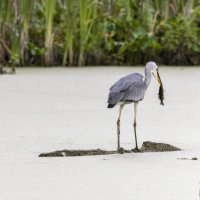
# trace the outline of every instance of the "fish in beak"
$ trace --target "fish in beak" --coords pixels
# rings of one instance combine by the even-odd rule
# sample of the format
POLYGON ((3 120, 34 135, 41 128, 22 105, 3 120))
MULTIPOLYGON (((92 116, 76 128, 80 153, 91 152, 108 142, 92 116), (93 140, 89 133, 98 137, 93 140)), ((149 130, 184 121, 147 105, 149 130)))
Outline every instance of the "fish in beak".
POLYGON ((158 82, 160 86, 159 89, 159 91, 158 96, 160 100, 160 104, 164 106, 164 101, 163 103, 164 97, 164 90, 163 86, 159 73, 158 69, 157 68, 156 73, 152 73, 154 77, 158 82))

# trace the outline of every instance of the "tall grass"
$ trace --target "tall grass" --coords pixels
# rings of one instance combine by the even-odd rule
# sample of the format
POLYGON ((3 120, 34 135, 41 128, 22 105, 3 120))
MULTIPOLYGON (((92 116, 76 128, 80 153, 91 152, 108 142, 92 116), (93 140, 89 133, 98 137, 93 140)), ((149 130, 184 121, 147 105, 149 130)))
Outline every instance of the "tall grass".
POLYGON ((52 65, 53 63, 53 41, 54 35, 52 31, 53 27, 53 18, 55 11, 55 5, 56 1, 54 0, 46 0, 45 3, 45 15, 46 23, 45 40, 45 46, 46 50, 44 60, 45 61, 45 65, 52 65))
POLYGON ((76 10, 77 3, 73 0, 66 0, 66 23, 67 25, 65 39, 64 50, 63 61, 63 65, 65 66, 67 62, 67 60, 69 65, 73 65, 74 53, 74 43, 75 35, 74 37, 75 32, 75 28, 77 28, 76 20, 77 14, 77 8, 76 10))
POLYGON ((12 21, 13 23, 11 27, 11 42, 12 40, 11 47, 10 64, 13 65, 19 65, 20 63, 20 56, 21 44, 20 35, 21 25, 20 18, 19 1, 17 0, 13 0, 13 4, 14 16, 12 21))
POLYGON ((200 41, 197 39, 200 34, 200 5, 199 0, 96 0, 0 0, 0 65, 23 65, 32 64, 43 65, 43 63, 48 66, 53 64, 62 65, 77 65, 82 66, 86 64, 136 64, 145 62, 148 59, 155 59, 161 62, 167 63, 172 51, 174 56, 171 64, 181 64, 181 62, 188 64, 196 64, 200 63, 199 52, 200 54, 200 41), (180 24, 184 22, 185 26, 180 24))
POLYGON ((5 59, 8 54, 10 55, 11 53, 9 46, 8 48, 7 37, 8 37, 7 33, 12 25, 12 23, 13 15, 11 11, 13 9, 12 5, 13 7, 12 1, 3 0, 1 1, 0 2, 0 63, 4 64, 6 63, 6 59, 5 59))
POLYGON ((84 55, 88 40, 90 36, 92 27, 94 23, 97 16, 97 0, 78 0, 79 10, 79 14, 80 32, 79 30, 80 36, 80 45, 79 62, 79 66, 84 65, 85 60, 84 59, 84 55))
POLYGON ((32 12, 34 5, 34 0, 28 0, 30 1, 24 0, 20 0, 20 12, 21 30, 20 36, 21 48, 21 62, 24 66, 25 62, 26 59, 27 61, 28 57, 27 47, 29 40, 29 31, 30 21, 32 13, 32 12))
POLYGON ((5 47, 4 40, 4 30, 5 20, 6 10, 7 2, 3 1, 0 1, 0 73, 2 73, 3 72, 2 63, 4 63, 5 53, 6 53, 5 50, 6 52, 4 45, 5 47))

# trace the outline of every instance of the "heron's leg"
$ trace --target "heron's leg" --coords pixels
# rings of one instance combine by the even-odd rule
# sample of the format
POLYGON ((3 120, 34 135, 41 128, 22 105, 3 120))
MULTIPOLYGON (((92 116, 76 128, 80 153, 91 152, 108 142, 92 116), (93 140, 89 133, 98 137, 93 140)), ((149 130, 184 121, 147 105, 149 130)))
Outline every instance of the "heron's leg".
POLYGON ((123 111, 124 104, 121 104, 119 108, 119 114, 117 122, 117 148, 119 152, 120 149, 120 120, 122 109, 123 111))
POLYGON ((136 146, 134 150, 134 151, 138 152, 139 151, 137 141, 136 127, 137 126, 136 119, 137 112, 138 102, 134 102, 134 123, 133 123, 135 138, 135 142, 136 146))

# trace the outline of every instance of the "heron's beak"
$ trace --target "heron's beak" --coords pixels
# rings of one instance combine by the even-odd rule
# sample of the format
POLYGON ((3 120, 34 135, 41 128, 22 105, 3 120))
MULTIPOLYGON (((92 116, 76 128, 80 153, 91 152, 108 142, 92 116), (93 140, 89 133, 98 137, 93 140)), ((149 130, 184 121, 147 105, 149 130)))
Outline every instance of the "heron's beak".
POLYGON ((156 74, 157 75, 153 74, 155 78, 158 82, 160 86, 159 88, 158 97, 160 100, 160 104, 164 106, 164 101, 163 103, 164 97, 164 91, 163 86, 159 73, 158 69, 156 70, 156 74))
POLYGON ((154 78, 158 81, 159 85, 162 85, 162 82, 158 71, 157 69, 156 73, 157 74, 153 73, 154 78))

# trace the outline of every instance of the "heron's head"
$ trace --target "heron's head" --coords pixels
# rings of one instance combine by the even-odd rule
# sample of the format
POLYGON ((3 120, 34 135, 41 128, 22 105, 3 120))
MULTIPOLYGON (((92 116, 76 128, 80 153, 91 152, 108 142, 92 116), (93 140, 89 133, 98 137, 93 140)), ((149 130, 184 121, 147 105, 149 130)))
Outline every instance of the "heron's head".
POLYGON ((152 74, 157 81, 160 86, 158 95, 160 100, 161 100, 161 105, 164 105, 163 101, 164 99, 164 91, 163 86, 159 73, 158 68, 155 62, 148 62, 146 65, 146 69, 152 74))
POLYGON ((158 67, 155 62, 148 62, 146 65, 147 70, 152 74, 157 81, 158 81, 159 85, 162 85, 162 82, 159 75, 158 68, 158 67))

